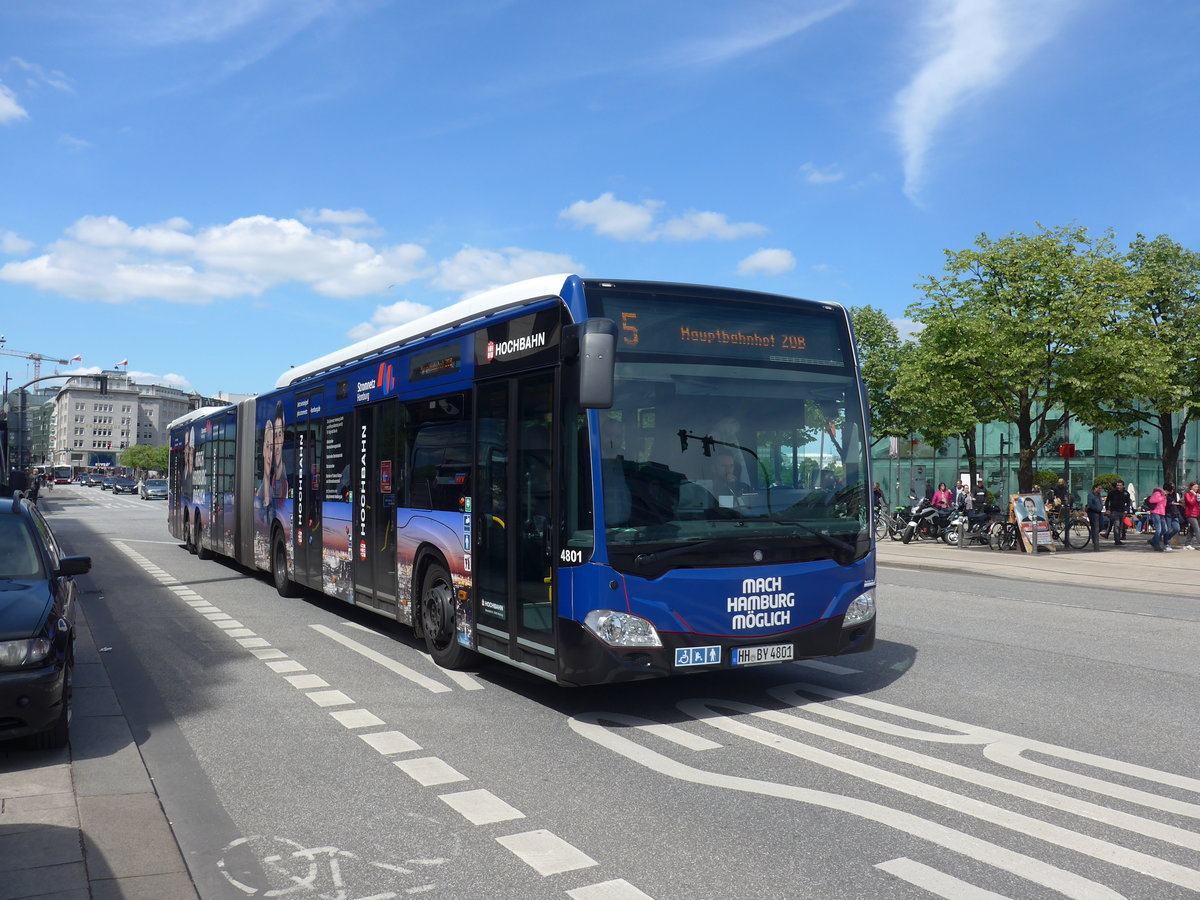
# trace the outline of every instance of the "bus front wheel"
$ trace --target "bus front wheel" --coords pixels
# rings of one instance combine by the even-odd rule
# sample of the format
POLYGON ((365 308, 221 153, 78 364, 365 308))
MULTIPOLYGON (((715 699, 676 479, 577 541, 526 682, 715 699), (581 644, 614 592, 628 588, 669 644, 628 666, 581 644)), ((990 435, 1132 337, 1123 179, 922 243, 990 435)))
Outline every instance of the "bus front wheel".
POLYGON ((474 656, 472 652, 458 643, 455 622, 455 605, 453 584, 448 571, 440 562, 433 562, 426 569, 422 582, 420 594, 420 612, 422 629, 429 653, 438 665, 448 669, 460 669, 466 667, 474 656))

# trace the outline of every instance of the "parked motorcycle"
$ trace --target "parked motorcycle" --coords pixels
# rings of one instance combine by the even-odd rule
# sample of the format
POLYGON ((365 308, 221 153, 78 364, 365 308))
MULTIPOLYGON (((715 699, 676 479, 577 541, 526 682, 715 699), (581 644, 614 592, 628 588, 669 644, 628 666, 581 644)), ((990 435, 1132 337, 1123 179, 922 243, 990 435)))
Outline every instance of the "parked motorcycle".
POLYGON ((913 503, 910 508, 909 519, 905 524, 901 537, 901 541, 906 544, 911 542, 914 537, 937 537, 938 531, 935 521, 941 511, 925 498, 918 499, 910 497, 913 503))
POLYGON ((973 542, 985 545, 989 544, 989 535, 993 514, 999 511, 999 507, 988 505, 981 511, 962 509, 955 510, 943 535, 943 541, 952 546, 959 546, 961 528, 968 546, 973 542))

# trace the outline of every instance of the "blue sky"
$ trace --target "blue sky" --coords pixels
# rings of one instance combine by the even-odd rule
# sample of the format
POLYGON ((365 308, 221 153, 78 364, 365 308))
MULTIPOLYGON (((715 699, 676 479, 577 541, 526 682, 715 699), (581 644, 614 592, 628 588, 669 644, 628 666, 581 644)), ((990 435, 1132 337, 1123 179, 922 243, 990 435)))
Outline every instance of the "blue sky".
MULTIPOLYGON (((68 369, 99 371, 127 358, 134 376, 208 393, 266 391, 284 370, 483 288, 549 272, 729 285, 881 308, 900 319, 920 277, 941 270, 944 249, 968 247, 975 237, 1077 222, 1097 231, 1112 227, 1121 246, 1143 231, 1199 249, 1200 5, 1192 0, 911 0, 907 2, 624 0, 572 3, 448 0, 435 4, 356 0, 7 0, 0 8, 0 329, 8 348, 83 360, 68 369)), ((33 377, 24 359, 0 356, 15 381, 33 377)))

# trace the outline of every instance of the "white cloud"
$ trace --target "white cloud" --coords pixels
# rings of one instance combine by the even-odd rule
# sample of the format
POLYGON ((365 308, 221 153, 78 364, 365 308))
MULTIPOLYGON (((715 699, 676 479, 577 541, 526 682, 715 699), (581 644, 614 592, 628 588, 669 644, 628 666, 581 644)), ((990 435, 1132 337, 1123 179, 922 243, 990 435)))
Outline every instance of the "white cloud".
POLYGON ((0 232, 0 252, 10 255, 17 255, 26 253, 35 246, 33 242, 23 239, 14 232, 10 231, 0 232))
POLYGON ((909 319, 903 318, 891 319, 892 324, 896 327, 899 337, 903 341, 915 340, 924 329, 924 325, 909 319))
POLYGON ((920 190, 934 138, 958 108, 1005 81, 1038 46, 1053 38, 1077 0, 928 0, 926 13, 919 26, 920 35, 915 42, 923 63, 911 82, 896 97, 893 118, 903 157, 905 193, 914 198, 920 190))
POLYGON ((4 84, 0 84, 0 124, 6 124, 28 118, 28 112, 19 104, 16 94, 4 84))
POLYGON ((59 143, 73 151, 80 151, 92 148, 94 145, 87 140, 63 133, 59 139, 59 143))
POLYGON ((690 211, 665 223, 660 233, 665 240, 696 241, 709 239, 728 240, 765 233, 766 227, 757 223, 729 223, 725 215, 719 213, 706 211, 690 211))
POLYGON ((19 57, 10 57, 7 64, 11 67, 20 69, 25 73, 26 81, 32 86, 45 85, 66 93, 74 93, 73 86, 69 77, 59 70, 48 70, 38 64, 29 62, 19 57))
POLYGON ((836 166, 831 166, 823 170, 811 163, 805 163, 800 168, 808 183, 819 185, 834 183, 843 179, 846 175, 836 166))
POLYGON ((298 215, 301 220, 310 224, 361 225, 373 225, 376 221, 362 209, 336 210, 324 208, 318 210, 309 208, 300 210, 298 215))
POLYGON ((187 220, 175 217, 163 223, 134 227, 112 216, 86 216, 71 225, 64 238, 39 257, 0 266, 0 280, 28 284, 75 298, 120 303, 144 297, 197 304, 235 296, 258 296, 271 286, 291 282, 306 284, 325 296, 348 298, 383 292, 389 286, 432 274, 424 249, 411 243, 377 249, 364 242, 317 233, 297 220, 254 216, 193 232, 187 220))
POLYGON ((766 227, 757 223, 730 223, 725 215, 717 212, 690 210, 667 221, 661 226, 656 225, 657 214, 664 205, 662 201, 648 200, 635 204, 616 199, 612 192, 605 192, 594 201, 577 201, 560 212, 560 217, 569 220, 579 227, 592 227, 598 235, 625 241, 633 240, 647 242, 660 239, 677 241, 728 240, 765 233, 766 227))
POLYGON ((760 17, 745 4, 735 5, 736 17, 720 27, 718 36, 695 39, 682 43, 658 58, 656 65, 681 68, 718 65, 746 55, 756 53, 785 40, 836 14, 850 5, 849 0, 840 0, 816 9, 797 14, 779 15, 771 6, 772 14, 760 17))
POLYGON ((465 246, 452 257, 441 262, 439 275, 433 281, 435 287, 466 293, 475 293, 493 287, 542 275, 563 272, 582 273, 583 267, 566 255, 539 251, 530 251, 519 248, 505 248, 499 251, 465 246))
POLYGON ((742 260, 739 264, 737 269, 738 275, 777 275, 795 269, 796 261, 794 255, 786 249, 764 249, 759 250, 742 260))
POLYGON ((414 320, 431 312, 433 308, 425 304, 404 300, 385 306, 377 307, 370 321, 359 324, 347 332, 347 337, 355 341, 361 340, 388 329, 414 320))
POLYGON ((561 217, 573 222, 578 226, 592 226, 597 234, 619 240, 653 240, 652 226, 658 210, 663 205, 661 201, 644 201, 639 205, 616 199, 612 192, 605 192, 593 201, 577 201, 559 213, 561 217))

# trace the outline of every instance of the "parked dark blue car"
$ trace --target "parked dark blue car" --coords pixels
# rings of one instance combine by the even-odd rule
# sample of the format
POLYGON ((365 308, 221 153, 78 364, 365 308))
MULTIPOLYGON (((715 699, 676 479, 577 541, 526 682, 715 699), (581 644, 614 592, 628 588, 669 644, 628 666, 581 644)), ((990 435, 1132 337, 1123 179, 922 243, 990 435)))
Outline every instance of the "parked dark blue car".
POLYGON ((24 737, 34 749, 62 747, 67 743, 74 655, 76 586, 73 577, 91 571, 90 556, 64 556, 45 518, 33 505, 18 498, 0 498, 0 741, 24 737))

